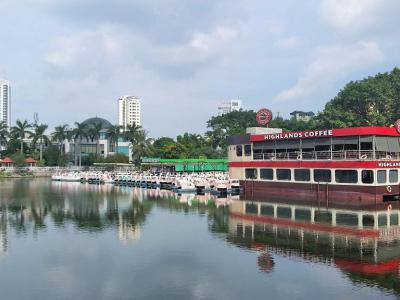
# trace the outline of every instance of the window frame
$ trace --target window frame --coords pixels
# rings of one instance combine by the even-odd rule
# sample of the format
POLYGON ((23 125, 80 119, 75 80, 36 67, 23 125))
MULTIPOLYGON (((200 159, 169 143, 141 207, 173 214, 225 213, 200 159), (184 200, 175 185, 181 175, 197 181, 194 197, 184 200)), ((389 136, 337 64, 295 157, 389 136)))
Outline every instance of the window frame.
POLYGON ((245 168, 245 172, 244 176, 245 174, 245 179, 248 180, 253 180, 258 179, 258 169, 256 168, 245 168), (254 173, 252 173, 256 176, 254 177, 255 178, 251 177, 246 176, 249 174, 246 172, 250 170, 253 170, 254 173))
POLYGON ((274 180, 274 169, 272 168, 260 168, 259 173, 260 179, 265 180, 274 180), (272 178, 266 178, 262 177, 262 171, 265 170, 271 170, 272 172, 272 178))
POLYGON ((332 170, 328 169, 313 169, 313 178, 314 182, 325 183, 332 183, 332 170), (316 172, 320 172, 319 171, 329 172, 329 181, 326 181, 316 180, 315 175, 316 172))
POLYGON ((309 169, 303 168, 299 168, 301 169, 294 169, 294 181, 299 182, 310 182, 311 180, 311 170, 309 169), (304 180, 298 180, 296 177, 296 172, 305 172, 303 171, 308 172, 308 179, 304 180))
MULTIPOLYGON (((346 184, 357 184, 359 181, 358 170, 356 169, 335 169, 335 183, 346 184), (337 175, 340 172, 348 172, 348 173, 352 172, 356 174, 356 181, 340 181, 337 179, 341 177, 337 175)), ((346 177, 346 179, 348 178, 350 177, 346 177)), ((342 180, 341 178, 340 180, 342 180)))
POLYGON ((291 181, 292 179, 292 172, 290 168, 277 168, 276 171, 276 180, 279 181, 291 181), (285 171, 283 170, 287 171, 288 169, 289 173, 288 172, 289 176, 289 179, 285 178, 287 179, 279 179, 279 171, 285 171))

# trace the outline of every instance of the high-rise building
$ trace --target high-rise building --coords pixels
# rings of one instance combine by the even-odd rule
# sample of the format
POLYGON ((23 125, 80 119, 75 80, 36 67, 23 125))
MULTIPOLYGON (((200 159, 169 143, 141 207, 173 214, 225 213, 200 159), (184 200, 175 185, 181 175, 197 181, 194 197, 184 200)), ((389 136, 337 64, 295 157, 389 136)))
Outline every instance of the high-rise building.
POLYGON ((242 107, 242 101, 239 99, 233 99, 231 100, 222 102, 218 107, 218 114, 221 115, 232 112, 233 111, 237 111, 241 109, 242 107))
POLYGON ((6 80, 0 80, 0 121, 5 122, 10 129, 11 123, 11 91, 10 82, 6 80))
POLYGON ((126 129, 128 124, 129 125, 141 125, 141 116, 140 111, 141 109, 140 100, 138 97, 132 96, 124 96, 118 99, 118 107, 119 105, 118 113, 119 125, 126 129))

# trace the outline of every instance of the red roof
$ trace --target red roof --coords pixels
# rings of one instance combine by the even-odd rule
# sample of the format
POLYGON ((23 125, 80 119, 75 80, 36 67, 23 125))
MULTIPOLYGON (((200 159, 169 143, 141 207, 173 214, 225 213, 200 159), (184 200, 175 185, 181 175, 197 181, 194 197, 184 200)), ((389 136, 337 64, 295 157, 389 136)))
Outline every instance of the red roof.
POLYGON ((31 157, 29 157, 25 159, 25 162, 28 163, 36 163, 36 160, 31 157))
POLYGON ((13 160, 9 157, 7 157, 3 159, 2 162, 3 163, 13 163, 13 160))
POLYGON ((250 135, 250 141, 278 140, 287 139, 292 139, 315 138, 326 137, 361 136, 391 136, 400 137, 400 134, 395 127, 388 127, 371 126, 367 127, 361 127, 339 128, 329 129, 315 130, 297 131, 285 132, 274 134, 268 134, 250 135))

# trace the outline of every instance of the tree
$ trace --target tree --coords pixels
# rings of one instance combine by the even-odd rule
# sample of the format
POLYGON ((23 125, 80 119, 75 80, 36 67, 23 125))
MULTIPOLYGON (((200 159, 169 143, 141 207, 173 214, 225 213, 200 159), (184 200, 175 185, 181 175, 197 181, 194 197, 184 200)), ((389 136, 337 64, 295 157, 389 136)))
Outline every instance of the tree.
POLYGON ((34 127, 34 131, 32 135, 33 139, 32 142, 33 148, 35 148, 37 143, 39 143, 40 159, 41 162, 43 159, 43 144, 50 144, 50 140, 46 134, 45 133, 48 127, 48 125, 44 124, 35 124, 34 127))
POLYGON ((103 124, 101 122, 97 122, 93 124, 88 129, 87 134, 88 132, 88 136, 92 141, 96 141, 96 156, 98 156, 98 154, 100 135, 103 128, 103 124))
POLYGON ((205 134, 209 138, 214 149, 223 149, 226 153, 226 140, 227 136, 244 134, 247 127, 257 127, 256 117, 256 113, 252 110, 240 110, 238 111, 234 111, 218 116, 213 116, 207 123, 207 127, 211 129, 205 134))
POLYGON ((147 137, 147 132, 144 130, 139 130, 135 135, 135 136, 131 141, 130 139, 132 150, 132 158, 133 162, 137 165, 139 165, 141 161, 141 158, 145 156, 150 156, 153 154, 153 150, 152 145, 153 141, 152 139, 147 137))
POLYGON ((122 136, 121 129, 122 131, 122 126, 118 125, 112 125, 107 128, 107 137, 114 146, 115 152, 118 153, 118 142, 119 138, 122 136))
POLYGON ((76 157, 77 149, 77 141, 79 141, 79 166, 83 165, 82 164, 82 153, 81 148, 82 140, 83 138, 87 138, 88 134, 87 133, 87 124, 82 122, 81 123, 77 122, 75 122, 75 128, 73 129, 72 136, 74 140, 74 147, 75 165, 77 165, 77 155, 76 157))
POLYGON ((381 74, 380 73, 373 77, 369 77, 359 81, 353 81, 349 83, 331 100, 325 105, 325 109, 316 117, 320 128, 348 127, 357 126, 389 126, 400 117, 400 69, 395 68, 390 72, 381 74))
POLYGON ((64 152, 64 141, 68 139, 69 138, 68 129, 68 125, 66 124, 65 124, 55 127, 55 130, 52 135, 52 140, 58 142, 60 155, 62 155, 64 152))
POLYGON ((29 124, 27 120, 22 121, 18 120, 16 121, 16 125, 11 128, 11 134, 16 138, 20 140, 20 153, 23 154, 24 152, 24 139, 27 135, 32 136, 32 132, 28 130, 33 127, 29 124))
POLYGON ((4 122, 0 122, 0 149, 2 149, 2 145, 3 146, 7 144, 7 140, 9 136, 8 127, 6 123, 4 122))
POLYGON ((123 133, 123 137, 127 140, 129 141, 133 144, 135 141, 135 137, 136 139, 137 133, 143 128, 140 126, 135 124, 131 125, 128 124, 126 129, 123 133))

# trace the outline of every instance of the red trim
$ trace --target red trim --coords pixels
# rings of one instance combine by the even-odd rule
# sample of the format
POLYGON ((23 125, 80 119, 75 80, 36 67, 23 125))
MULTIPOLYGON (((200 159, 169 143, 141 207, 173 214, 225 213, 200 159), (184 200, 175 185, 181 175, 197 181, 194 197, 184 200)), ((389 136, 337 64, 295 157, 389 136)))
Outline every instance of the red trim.
POLYGON ((335 258, 335 264, 339 267, 346 270, 354 272, 362 273, 367 274, 381 274, 386 273, 392 271, 397 271, 399 267, 400 262, 400 258, 393 259, 385 262, 373 263, 369 263, 355 262, 340 258, 335 258))
POLYGON ((230 212, 230 217, 239 219, 244 220, 256 222, 265 223, 277 225, 285 227, 292 227, 319 231, 339 234, 355 236, 360 237, 373 237, 371 238, 379 237, 379 233, 377 230, 361 229, 356 229, 344 227, 335 226, 335 227, 327 225, 321 224, 315 224, 307 222, 297 221, 281 219, 277 219, 272 217, 252 215, 243 214, 243 213, 230 212))
POLYGON ((393 168, 400 168, 400 161, 335 161, 306 161, 302 160, 296 161, 275 161, 269 160, 267 161, 255 161, 233 162, 228 163, 229 167, 240 167, 238 168, 252 167, 256 168, 265 167, 273 168, 275 167, 298 168, 354 168, 358 169, 393 168))
POLYGON ((395 127, 385 127, 372 126, 368 127, 361 127, 341 128, 337 128, 329 130, 315 130, 299 131, 283 132, 282 135, 287 135, 292 134, 293 137, 287 137, 274 134, 251 135, 249 140, 253 142, 258 141, 262 141, 266 140, 266 136, 272 136, 268 140, 294 139, 298 139, 301 135, 300 139, 309 138, 329 137, 331 136, 335 137, 346 136, 363 136, 367 135, 388 136, 395 136, 399 137, 400 135, 395 127), (319 134, 312 134, 317 133, 319 134))

